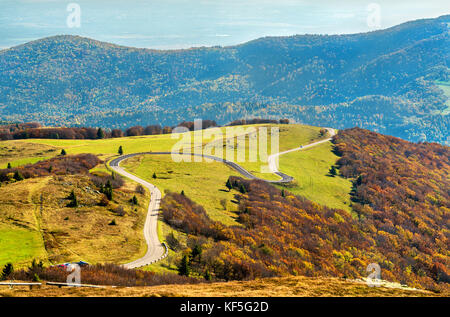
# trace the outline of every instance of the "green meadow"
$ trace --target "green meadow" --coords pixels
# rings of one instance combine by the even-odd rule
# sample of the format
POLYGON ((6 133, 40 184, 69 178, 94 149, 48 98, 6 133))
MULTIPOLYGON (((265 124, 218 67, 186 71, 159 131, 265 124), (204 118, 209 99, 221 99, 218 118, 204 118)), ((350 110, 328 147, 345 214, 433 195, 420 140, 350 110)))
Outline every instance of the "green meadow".
POLYGON ((37 231, 8 225, 0 224, 0 267, 4 266, 7 263, 14 263, 15 268, 19 268, 26 267, 35 258, 45 258, 46 255, 43 241, 39 232, 37 231))
MULTIPOLYGON (((279 125, 279 142, 278 149, 272 147, 272 137, 268 137, 269 144, 267 153, 270 154, 284 151, 304 145, 308 144, 320 138, 319 132, 321 128, 301 125, 279 125)), ((258 162, 243 162, 239 164, 256 176, 268 180, 278 180, 281 178, 274 174, 267 172, 261 169, 267 166, 267 158, 262 160, 259 154, 257 156, 258 162)), ((257 149, 247 146, 246 150, 248 153, 255 152, 260 152, 257 149)))
POLYGON ((57 148, 43 144, 37 144, 25 141, 13 140, 9 141, 2 141, 0 144, 0 169, 8 167, 8 163, 10 163, 12 167, 35 163, 42 160, 48 159, 58 154, 57 148))
MULTIPOLYGON (((286 188, 293 193, 303 196, 310 200, 329 207, 342 209, 351 212, 349 195, 352 185, 351 181, 340 176, 330 177, 329 172, 332 165, 334 165, 338 158, 332 151, 332 142, 326 142, 326 143, 307 149, 301 151, 291 152, 280 156, 279 163, 279 170, 295 178, 294 186, 286 188)), ((276 186, 283 188, 282 184, 276 186)))
MULTIPOLYGON (((241 138, 235 137, 231 138, 227 134, 227 142, 225 143, 221 153, 223 157, 230 161, 236 162, 257 177, 268 180, 277 180, 281 177, 264 170, 267 166, 267 157, 271 154, 287 150, 311 143, 321 138, 319 133, 321 128, 303 125, 286 125, 260 124, 258 125, 250 125, 239 127, 235 127, 235 135, 246 135, 253 134, 256 136, 252 139, 249 137, 241 138), (268 141, 265 149, 265 155, 262 155, 258 140, 266 132, 267 138, 262 138, 268 141), (272 129, 278 128, 279 133, 278 138, 278 146, 272 145, 272 129), (227 150, 233 154, 228 156, 227 150)), ((214 148, 211 148, 211 154, 217 156, 214 148)))
POLYGON ((113 138, 109 139, 93 140, 70 140, 28 139, 27 142, 55 147, 66 150, 67 154, 93 153, 99 155, 106 155, 117 154, 119 146, 122 146, 125 154, 139 152, 162 151, 170 151, 172 147, 177 141, 177 139, 172 139, 170 134, 166 134, 164 135, 141 136, 133 137, 113 138))

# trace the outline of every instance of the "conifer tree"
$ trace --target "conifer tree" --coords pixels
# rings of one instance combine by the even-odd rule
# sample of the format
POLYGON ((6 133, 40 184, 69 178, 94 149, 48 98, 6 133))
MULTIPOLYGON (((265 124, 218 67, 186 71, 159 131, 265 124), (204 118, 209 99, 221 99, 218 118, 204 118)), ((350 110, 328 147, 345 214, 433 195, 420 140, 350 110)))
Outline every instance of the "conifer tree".
POLYGON ((98 139, 102 139, 106 136, 105 135, 103 131, 102 128, 99 128, 97 131, 97 137, 98 139))
POLYGON ((178 274, 184 276, 189 276, 190 272, 190 268, 189 257, 186 255, 184 255, 179 265, 178 266, 178 274))
POLYGON ((226 183, 226 187, 228 188, 229 192, 233 187, 229 178, 226 183))
POLYGON ((335 166, 334 165, 330 168, 329 172, 332 177, 333 177, 337 175, 337 171, 335 166))
POLYGON ((78 207, 79 204, 75 193, 73 189, 68 198, 70 201, 68 205, 66 206, 69 207, 78 207))
POLYGON ((24 178, 22 174, 18 171, 15 171, 13 178, 17 181, 25 180, 24 179, 24 178))

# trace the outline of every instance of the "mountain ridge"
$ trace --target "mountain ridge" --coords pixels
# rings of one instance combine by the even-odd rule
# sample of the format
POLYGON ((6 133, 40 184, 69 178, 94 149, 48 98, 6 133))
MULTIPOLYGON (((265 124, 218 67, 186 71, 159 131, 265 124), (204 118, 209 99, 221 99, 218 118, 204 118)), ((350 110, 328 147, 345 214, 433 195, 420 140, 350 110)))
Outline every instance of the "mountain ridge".
POLYGON ((147 50, 157 52, 175 52, 209 48, 231 48, 236 47, 266 39, 285 39, 296 38, 306 36, 340 37, 345 36, 354 36, 377 33, 379 34, 397 29, 400 29, 406 26, 422 22, 429 22, 435 20, 439 20, 450 19, 450 14, 446 15, 441 15, 435 18, 426 18, 409 21, 383 29, 372 30, 374 31, 352 33, 338 34, 307 33, 301 34, 296 34, 284 36, 265 36, 241 43, 223 46, 219 45, 209 46, 194 46, 189 48, 175 49, 165 49, 143 48, 136 47, 118 44, 105 41, 97 40, 96 39, 84 36, 67 34, 59 34, 37 39, 21 44, 6 48, 0 49, 0 52, 16 48, 22 47, 22 46, 37 42, 65 37, 84 39, 121 48, 143 50, 147 50))
POLYGON ((285 37, 265 37, 233 46, 202 47, 177 50, 159 50, 127 47, 77 36, 59 35, 41 39, 0 51, 0 121, 38 121, 44 124, 61 125, 90 125, 117 128, 122 128, 133 123, 145 125, 154 123, 167 124, 196 118, 215 119, 220 123, 262 114, 273 119, 288 111, 291 120, 307 124, 328 125, 343 128, 357 126, 415 141, 423 140, 449 143, 447 104, 449 98, 436 82, 448 82, 450 65, 448 28, 450 14, 438 18, 412 21, 383 30, 345 35, 297 35, 285 37), (356 110, 352 105, 365 102, 366 111, 356 110), (388 100, 380 105, 379 98, 388 100), (131 111, 138 113, 137 119, 131 111), (373 109, 378 110, 369 116, 373 109))

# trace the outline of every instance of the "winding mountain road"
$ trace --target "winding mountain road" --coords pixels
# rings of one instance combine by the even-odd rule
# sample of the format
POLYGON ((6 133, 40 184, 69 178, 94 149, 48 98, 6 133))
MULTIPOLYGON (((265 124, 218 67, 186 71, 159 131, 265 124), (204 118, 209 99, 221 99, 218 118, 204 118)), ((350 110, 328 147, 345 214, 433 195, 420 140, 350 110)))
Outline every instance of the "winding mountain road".
POLYGON ((151 196, 146 219, 144 226, 144 235, 147 245, 147 251, 144 257, 130 263, 124 264, 124 267, 130 269, 141 267, 150 264, 159 260, 166 254, 166 247, 160 243, 157 232, 157 222, 160 208, 161 192, 157 187, 138 177, 125 171, 120 165, 120 162, 130 157, 130 155, 125 156, 122 156, 113 160, 109 163, 110 167, 116 172, 136 182, 149 189, 151 196))
POLYGON ((277 158, 281 155, 288 153, 307 149, 329 141, 336 134, 334 129, 326 128, 330 135, 330 138, 311 143, 307 145, 270 155, 268 158, 269 171, 281 177, 281 180, 265 180, 255 176, 241 166, 233 162, 214 156, 195 153, 159 152, 145 152, 123 155, 110 161, 109 166, 116 172, 140 184, 148 189, 151 194, 151 198, 144 227, 144 235, 147 245, 147 251, 144 257, 132 262, 122 265, 126 268, 131 269, 141 267, 158 261, 165 257, 167 250, 165 245, 161 244, 158 237, 157 230, 157 222, 160 208, 161 194, 160 190, 152 184, 124 170, 120 165, 121 162, 129 158, 140 155, 169 155, 173 154, 182 155, 191 155, 199 156, 223 163, 231 167, 237 171, 242 175, 250 179, 257 179, 272 183, 287 183, 292 181, 293 177, 283 173, 278 170, 278 162, 277 158))

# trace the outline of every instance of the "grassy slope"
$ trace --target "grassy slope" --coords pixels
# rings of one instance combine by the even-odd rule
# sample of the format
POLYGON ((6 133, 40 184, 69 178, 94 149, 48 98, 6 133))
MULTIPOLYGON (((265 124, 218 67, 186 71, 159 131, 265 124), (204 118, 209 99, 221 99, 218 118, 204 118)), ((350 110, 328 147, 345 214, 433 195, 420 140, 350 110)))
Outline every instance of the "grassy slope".
POLYGON ((93 140, 59 140, 37 139, 28 139, 27 142, 46 145, 65 149, 68 154, 91 153, 96 154, 116 154, 120 145, 122 145, 125 153, 129 153, 155 151, 170 151, 171 147, 177 142, 177 139, 172 139, 170 135, 155 135, 153 136, 147 136, 129 137, 109 139, 93 140))
POLYGON ((0 143, 0 169, 6 168, 8 163, 11 163, 12 167, 14 167, 47 159, 52 157, 59 153, 56 148, 48 145, 42 144, 37 144, 24 141, 4 141, 0 143))
POLYGON ((46 254, 42 238, 38 231, 25 228, 21 228, 10 224, 0 224, 0 266, 2 266, 9 262, 13 262, 16 268, 27 265, 34 258, 46 258, 46 254))
POLYGON ((0 258, 0 265, 11 262, 17 267, 24 266, 35 257, 46 260, 47 256, 44 245, 44 241, 40 229, 38 220, 36 216, 37 205, 33 201, 33 194, 36 190, 40 190, 46 182, 42 179, 34 179, 8 185, 3 185, 0 191, 0 217, 2 224, 2 229, 0 232, 0 247, 2 255, 0 258))
POLYGON ((448 294, 437 294, 432 292, 384 287, 368 287, 365 283, 335 278, 328 278, 296 277, 290 277, 259 279, 250 281, 236 281, 205 284, 171 285, 166 285, 147 287, 120 287, 114 288, 110 287, 99 289, 73 287, 73 288, 60 288, 43 285, 40 289, 29 290, 25 287, 16 287, 11 290, 6 287, 0 288, 0 297, 5 296, 9 297, 14 296, 73 297, 99 296, 130 297, 224 297, 301 297, 306 296, 310 297, 327 296, 357 296, 364 297, 368 296, 381 297, 401 297, 448 296, 448 294))
MULTIPOLYGON (((320 127, 315 127, 303 125, 285 125, 263 124, 238 127, 236 127, 236 134, 239 135, 247 134, 253 131, 258 131, 258 138, 262 128, 265 128, 267 132, 267 155, 281 151, 283 151, 298 147, 303 144, 307 144, 319 138, 320 127), (279 141, 278 150, 272 146, 271 132, 272 128, 279 128, 279 141)), ((251 143, 247 137, 244 141, 243 147, 245 150, 245 161, 240 161, 237 154, 238 150, 236 137, 229 145, 234 147, 234 157, 226 157, 228 160, 233 161, 239 164, 256 176, 268 180, 277 180, 281 178, 271 173, 266 172, 262 170, 267 164, 267 157, 263 158, 260 154, 260 150, 257 145, 256 147, 251 143), (251 162, 249 158, 252 156, 256 158, 256 162, 251 162)), ((214 151, 211 152, 214 156, 214 151)))
MULTIPOLYGON (((160 135, 152 135, 129 137, 116 138, 96 140, 65 140, 61 139, 57 140, 53 139, 27 139, 26 143, 39 144, 46 146, 55 147, 59 149, 65 149, 68 155, 69 154, 92 153, 98 155, 116 155, 118 151, 119 146, 122 146, 125 154, 141 152, 171 151, 174 145, 181 140, 182 136, 186 136, 186 134, 164 134, 160 135)), ((194 141, 193 133, 189 132, 186 139, 191 139, 191 145, 194 141)), ((206 142, 210 139, 204 139, 202 143, 206 142)), ((220 128, 223 132, 226 128, 220 128)), ((10 142, 9 140, 4 143, 10 142)))
POLYGON ((226 181, 229 175, 238 175, 238 173, 224 164, 216 162, 174 162, 170 155, 146 155, 132 158, 122 164, 127 170, 152 183, 158 187, 163 193, 167 190, 177 192, 184 190, 186 195, 198 203, 201 203, 208 211, 209 215, 213 220, 220 221, 228 225, 236 225, 233 210, 233 204, 230 202, 233 198, 232 194, 228 192, 225 186, 226 181), (228 200, 228 210, 224 210, 220 203, 222 199, 228 200), (154 172, 158 178, 152 178, 154 172))
MULTIPOLYGON (((332 165, 334 165, 338 157, 331 152, 332 148, 331 141, 312 148, 300 151, 288 153, 284 155, 280 156, 280 170, 294 177, 296 181, 294 186, 288 187, 288 190, 296 194, 301 195, 312 201, 334 208, 344 209, 351 212, 349 193, 352 185, 349 180, 338 176, 334 177, 328 176, 328 172, 332 165)), ((282 188, 282 186, 277 187, 282 188)))
POLYGON ((102 196, 86 186, 92 186, 84 176, 57 176, 31 179, 2 186, 0 193, 0 219, 2 224, 0 228, 0 266, 10 261, 17 267, 27 266, 33 258, 38 258, 48 264, 52 264, 75 260, 84 260, 90 262, 105 262, 124 263, 140 257, 145 253, 146 247, 143 237, 135 233, 142 230, 148 203, 148 197, 136 194, 139 198, 140 206, 136 209, 128 201, 134 194, 134 184, 128 183, 119 191, 115 191, 114 201, 107 207, 101 207, 96 205, 102 196), (73 188, 80 202, 80 208, 68 208, 66 198, 73 188), (128 214, 122 217, 115 215, 111 210, 120 203, 128 214), (116 226, 109 225, 113 218, 117 222, 116 226))

